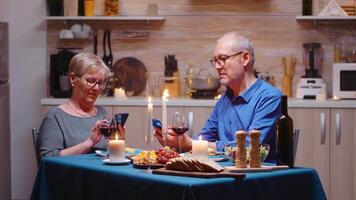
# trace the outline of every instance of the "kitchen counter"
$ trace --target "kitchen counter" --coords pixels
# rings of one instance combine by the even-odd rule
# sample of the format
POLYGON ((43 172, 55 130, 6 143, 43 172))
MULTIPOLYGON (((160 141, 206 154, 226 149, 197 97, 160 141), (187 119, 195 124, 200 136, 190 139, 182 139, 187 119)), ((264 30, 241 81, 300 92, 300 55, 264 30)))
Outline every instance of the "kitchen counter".
MULTIPOLYGON (((288 99, 288 107, 293 108, 356 108, 356 100, 338 100, 328 99, 324 101, 308 100, 292 99, 288 99)), ((125 100, 117 99, 113 97, 103 97, 96 100, 96 105, 109 106, 147 106, 147 98, 143 97, 131 97, 125 100)), ((167 103, 168 106, 174 106, 197 107, 213 107, 217 100, 209 99, 191 99, 187 97, 182 97, 180 98, 171 98, 167 103)), ((69 100, 65 98, 44 98, 40 100, 42 106, 54 106, 59 105, 69 100)), ((161 105, 161 98, 155 97, 153 99, 153 103, 156 107, 161 105)))

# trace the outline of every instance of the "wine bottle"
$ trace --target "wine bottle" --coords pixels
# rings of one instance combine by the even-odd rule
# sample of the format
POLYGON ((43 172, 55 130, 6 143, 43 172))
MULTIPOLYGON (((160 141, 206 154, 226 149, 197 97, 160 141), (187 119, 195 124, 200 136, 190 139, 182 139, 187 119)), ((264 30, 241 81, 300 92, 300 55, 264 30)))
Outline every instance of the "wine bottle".
POLYGON ((291 118, 288 114, 287 96, 284 94, 281 98, 282 114, 278 120, 277 123, 277 165, 287 165, 291 168, 295 167, 294 166, 293 145, 293 122, 291 118))

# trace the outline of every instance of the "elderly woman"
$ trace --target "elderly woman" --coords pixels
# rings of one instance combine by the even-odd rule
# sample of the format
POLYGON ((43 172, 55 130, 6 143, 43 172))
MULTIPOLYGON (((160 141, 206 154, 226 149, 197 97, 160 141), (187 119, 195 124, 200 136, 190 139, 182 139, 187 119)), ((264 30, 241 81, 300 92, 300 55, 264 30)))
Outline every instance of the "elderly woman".
MULTIPOLYGON (((72 89, 72 97, 65 103, 48 111, 43 121, 40 130, 39 143, 39 153, 41 158, 48 156, 61 156, 88 153, 94 147, 105 147, 106 143, 99 131, 99 127, 107 115, 106 111, 100 106, 93 106, 99 94, 105 89, 108 77, 110 76, 110 70, 98 56, 88 53, 79 53, 73 57, 69 65, 69 79, 72 89)), ((120 126, 120 131, 124 130, 120 126)))

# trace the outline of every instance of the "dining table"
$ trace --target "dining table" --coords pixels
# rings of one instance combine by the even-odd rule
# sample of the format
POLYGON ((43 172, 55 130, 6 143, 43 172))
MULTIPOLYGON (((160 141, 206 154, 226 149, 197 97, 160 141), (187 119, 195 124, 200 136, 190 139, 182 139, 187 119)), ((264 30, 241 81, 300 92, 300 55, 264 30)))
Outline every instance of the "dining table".
MULTIPOLYGON (((95 154, 84 154, 80 155, 55 157, 48 157, 41 160, 36 179, 33 188, 31 199, 36 200, 71 200, 109 199, 122 200, 158 200, 162 199, 173 200, 230 200, 234 199, 253 200, 263 199, 280 200, 307 200, 311 199, 316 200, 325 200, 326 196, 316 170, 309 168, 301 167, 263 172, 248 172, 241 178, 222 177, 213 178, 178 176, 155 174, 145 169, 138 169, 133 167, 132 163, 128 163, 119 165, 111 165, 103 162, 103 158, 95 154)), ((222 166, 231 166, 234 164, 229 161, 217 162, 222 166)))

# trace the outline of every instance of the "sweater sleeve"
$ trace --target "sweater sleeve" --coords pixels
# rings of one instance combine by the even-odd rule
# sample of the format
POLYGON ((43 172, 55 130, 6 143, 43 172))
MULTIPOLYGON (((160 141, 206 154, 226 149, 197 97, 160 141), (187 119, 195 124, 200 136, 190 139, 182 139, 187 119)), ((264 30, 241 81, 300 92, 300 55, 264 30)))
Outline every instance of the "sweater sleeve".
POLYGON ((41 159, 48 156, 59 156, 59 152, 63 149, 64 149, 64 141, 63 134, 55 116, 55 113, 53 108, 52 110, 48 111, 41 125, 38 144, 39 144, 39 155, 41 159))

